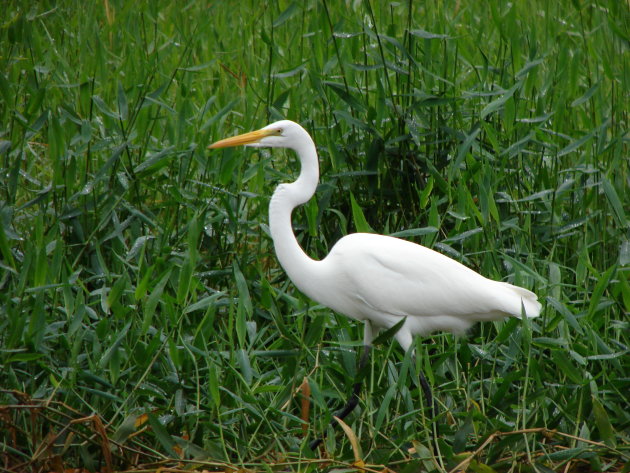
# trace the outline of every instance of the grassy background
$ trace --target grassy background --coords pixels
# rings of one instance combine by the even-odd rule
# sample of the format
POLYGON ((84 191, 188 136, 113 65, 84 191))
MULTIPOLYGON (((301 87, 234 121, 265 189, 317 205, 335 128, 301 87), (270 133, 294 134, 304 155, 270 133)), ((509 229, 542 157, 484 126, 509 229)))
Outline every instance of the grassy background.
POLYGON ((347 421, 359 440, 362 461, 400 471, 446 471, 468 457, 473 471, 618 471, 628 458, 630 251, 628 239, 628 117, 630 14, 626 1, 434 2, 180 2, 6 2, 0 28, 0 455, 2 471, 41 471, 81 465, 92 471, 181 462, 224 471, 230 465, 255 469, 310 470, 324 465, 341 467, 356 459, 348 435, 330 431, 323 451, 311 454, 305 444, 325 429, 353 380, 362 327, 310 302, 291 285, 275 260, 267 226, 267 204, 274 185, 297 175, 297 162, 291 153, 237 149, 208 153, 209 142, 286 117, 302 123, 313 135, 320 153, 322 181, 315 198, 294 216, 295 233, 308 254, 322 258, 342 234, 370 228, 428 245, 491 277, 532 288, 544 303, 543 317, 525 324, 515 320, 477 325, 465 339, 439 334, 417 342, 421 366, 413 367, 398 346, 386 340, 374 350, 359 408, 347 421), (417 367, 426 371, 439 400, 440 455, 433 459, 422 397, 412 380, 417 367), (301 387, 307 378, 311 396, 301 387))

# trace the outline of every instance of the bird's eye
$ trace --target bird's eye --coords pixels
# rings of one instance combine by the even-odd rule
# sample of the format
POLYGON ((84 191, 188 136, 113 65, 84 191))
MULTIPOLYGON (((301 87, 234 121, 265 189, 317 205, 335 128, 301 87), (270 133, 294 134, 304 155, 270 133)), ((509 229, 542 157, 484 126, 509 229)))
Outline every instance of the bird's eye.
POLYGON ((282 136, 282 134, 283 130, 280 128, 279 127, 276 131, 276 134, 280 136, 282 136))

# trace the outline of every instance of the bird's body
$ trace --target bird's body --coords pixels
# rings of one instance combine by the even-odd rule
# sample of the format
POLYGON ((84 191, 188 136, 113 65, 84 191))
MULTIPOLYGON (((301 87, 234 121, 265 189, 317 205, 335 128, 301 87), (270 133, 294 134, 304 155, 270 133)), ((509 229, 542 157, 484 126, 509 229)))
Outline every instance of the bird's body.
POLYGON ((303 282, 299 275, 289 275, 300 290, 313 299, 348 317, 369 323, 377 330, 390 328, 405 319, 395 336, 405 351, 411 344, 413 334, 425 335, 435 331, 448 331, 461 335, 476 322, 502 319, 508 316, 520 317, 522 303, 527 314, 538 314, 540 306, 532 292, 512 285, 487 279, 454 260, 425 247, 401 239, 374 234, 356 233, 347 236, 338 241, 327 256, 322 261, 313 261, 309 280, 303 282))
MULTIPOLYGON (((298 289, 314 300, 350 318, 365 322, 364 341, 366 348, 360 364, 366 361, 374 331, 390 328, 405 320, 396 333, 396 338, 405 351, 410 348, 415 334, 425 335, 438 330, 462 334, 476 322, 502 319, 511 316, 538 317, 541 307, 536 295, 528 290, 502 282, 490 280, 452 259, 418 244, 392 237, 374 234, 358 233, 345 236, 337 242, 326 257, 320 261, 313 260, 302 250, 292 230, 291 215, 293 209, 309 200, 315 192, 319 177, 319 167, 315 145, 309 134, 299 125, 285 119, 256 131, 219 141, 209 147, 214 148, 242 145, 258 147, 280 147, 293 149, 300 157, 301 171, 296 182, 280 184, 272 196, 269 209, 270 229, 279 262, 298 289)), ((360 384, 356 383, 352 397, 337 417, 344 418, 356 405, 360 384)), ((429 405, 433 405, 430 389, 424 375, 420 372, 420 380, 429 405)))

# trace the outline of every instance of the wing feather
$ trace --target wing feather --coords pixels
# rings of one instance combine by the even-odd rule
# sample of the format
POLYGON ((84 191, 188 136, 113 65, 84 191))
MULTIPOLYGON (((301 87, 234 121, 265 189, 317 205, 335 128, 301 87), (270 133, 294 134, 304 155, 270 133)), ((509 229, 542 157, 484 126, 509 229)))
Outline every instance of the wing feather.
POLYGON ((488 279, 454 260, 428 248, 397 238, 368 234, 354 234, 343 238, 334 248, 329 255, 338 260, 338 267, 344 268, 346 278, 352 291, 370 307, 385 314, 410 317, 427 317, 436 316, 469 317, 472 323, 477 320, 490 320, 511 315, 520 315, 520 299, 537 298, 534 294, 524 289, 488 279))

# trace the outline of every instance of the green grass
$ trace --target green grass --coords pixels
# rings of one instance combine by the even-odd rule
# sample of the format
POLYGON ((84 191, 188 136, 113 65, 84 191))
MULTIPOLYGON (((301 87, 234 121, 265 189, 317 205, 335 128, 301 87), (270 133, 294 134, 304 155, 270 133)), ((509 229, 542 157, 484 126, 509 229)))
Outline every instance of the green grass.
POLYGON ((209 153, 210 142, 285 117, 302 123, 312 134, 320 151, 321 181, 316 197, 294 215, 294 229, 307 254, 322 258, 341 235, 369 226, 380 233, 399 234, 456 258, 486 276, 532 288, 545 304, 541 319, 478 324, 465 339, 439 333, 417 342, 420 366, 413 366, 396 344, 387 339, 374 350, 358 410, 346 420, 359 440, 362 461, 400 471, 448 471, 476 450, 469 469, 479 472, 619 471, 629 458, 629 379, 630 244, 628 239, 630 15, 626 1, 434 2, 119 2, 98 2, 6 2, 0 26, 0 446, 1 471, 47 471, 77 466, 98 472, 160 463, 227 471, 227 467, 310 471, 322 467, 343 467, 356 459, 348 437, 340 431, 328 433, 325 452, 309 453, 307 442, 323 432, 352 385, 362 327, 308 300, 294 288, 277 263, 267 228, 267 204, 274 186, 297 175, 297 162, 291 153, 237 149, 209 153), (439 401, 439 455, 433 458, 422 396, 413 381, 416 368, 424 368, 439 401), (311 388, 309 426, 301 422, 304 377, 311 388))

